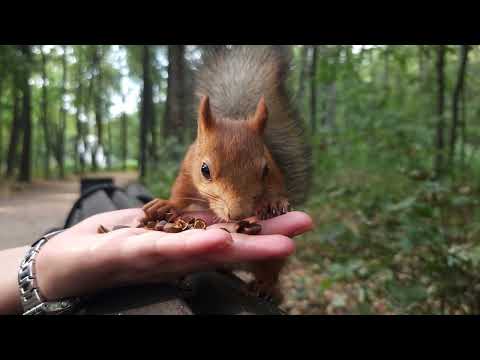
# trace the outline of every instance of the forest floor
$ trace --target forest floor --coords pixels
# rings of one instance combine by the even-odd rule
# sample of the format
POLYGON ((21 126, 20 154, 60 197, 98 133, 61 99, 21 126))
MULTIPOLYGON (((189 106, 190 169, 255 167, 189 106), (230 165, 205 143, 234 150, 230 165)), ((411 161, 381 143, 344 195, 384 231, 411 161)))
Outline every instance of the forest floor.
MULTIPOLYGON (((36 180, 30 185, 18 186, 20 185, 10 186, 3 185, 0 189, 0 228, 4 230, 0 235, 0 250, 30 244, 37 238, 50 229, 62 226, 71 208, 80 195, 80 183, 79 178, 73 176, 63 181, 52 181, 36 180)), ((92 176, 113 177, 116 185, 124 186, 137 178, 137 174, 133 172, 127 173, 100 173, 92 176)))

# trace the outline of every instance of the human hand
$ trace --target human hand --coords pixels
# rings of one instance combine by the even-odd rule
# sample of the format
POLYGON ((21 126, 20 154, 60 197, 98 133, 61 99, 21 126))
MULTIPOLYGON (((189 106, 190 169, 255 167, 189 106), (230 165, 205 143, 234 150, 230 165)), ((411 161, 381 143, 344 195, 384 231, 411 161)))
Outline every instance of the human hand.
MULTIPOLYGON (((144 215, 142 209, 129 209, 96 215, 52 238, 42 249, 38 255, 36 264, 38 285, 42 295, 51 300, 74 296, 84 296, 103 289, 135 284, 156 283, 177 278, 192 272, 214 268, 221 265, 289 257, 294 251, 294 244, 291 238, 312 229, 312 219, 302 212, 292 212, 282 216, 262 222, 262 233, 255 236, 240 234, 231 234, 219 229, 221 224, 212 225, 206 230, 192 230, 175 234, 152 231, 135 227, 144 215), (100 224, 109 229, 116 225, 124 225, 133 227, 102 234, 96 233, 100 224)), ((192 213, 191 216, 200 217, 208 222, 212 218, 206 213, 192 213)))

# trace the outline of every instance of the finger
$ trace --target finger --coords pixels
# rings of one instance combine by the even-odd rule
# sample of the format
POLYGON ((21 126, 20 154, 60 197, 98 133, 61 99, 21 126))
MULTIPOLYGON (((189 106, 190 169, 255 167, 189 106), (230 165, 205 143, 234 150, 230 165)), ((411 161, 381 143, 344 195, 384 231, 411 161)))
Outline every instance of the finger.
POLYGON ((90 252, 95 253, 96 257, 101 252, 102 254, 106 254, 107 257, 116 258, 118 254, 121 254, 123 244, 129 241, 133 241, 141 235, 148 233, 148 230, 137 228, 125 228, 103 234, 88 235, 89 241, 78 242, 78 244, 72 244, 71 249, 77 246, 81 247, 88 246, 90 252))
POLYGON ((281 235, 262 235, 252 236, 241 234, 232 234, 233 244, 232 248, 224 252, 213 254, 207 254, 208 258, 219 263, 230 263, 245 262, 284 258, 288 257, 294 253, 295 247, 293 240, 288 237, 281 235))
POLYGON ((211 270, 223 265, 232 264, 245 263, 268 260, 283 259, 289 256, 294 252, 295 248, 292 240, 284 236, 278 235, 255 236, 257 241, 252 241, 250 236, 242 234, 231 234, 234 240, 233 246, 222 251, 206 251, 186 259, 171 262, 165 266, 149 267, 152 269, 144 272, 146 278, 153 282, 165 279, 165 277, 178 278, 179 275, 186 274, 190 272, 211 270))
POLYGON ((126 209, 122 210, 104 213, 93 216, 83 221, 74 227, 76 230, 86 232, 96 232, 99 226, 102 225, 108 229, 110 229, 118 225, 132 226, 136 226, 139 222, 139 220, 143 218, 145 214, 141 209, 126 209))
POLYGON ((157 240, 156 249, 159 254, 170 257, 189 257, 211 252, 222 251, 232 247, 233 241, 231 234, 225 232, 225 231, 212 229, 214 230, 192 230, 185 232, 182 234, 177 234, 166 237, 160 241, 157 240))
POLYGON ((168 234, 160 232, 149 232, 127 240, 124 247, 124 255, 127 257, 136 257, 153 256, 162 259, 175 259, 192 257, 207 253, 222 251, 231 247, 233 243, 231 235, 221 230, 190 230, 185 232, 176 234, 168 234))
POLYGON ((279 216, 268 220, 259 222, 262 226, 262 230, 261 235, 280 234, 287 236, 292 237, 302 234, 309 231, 313 229, 313 222, 310 216, 305 213, 301 212, 291 212, 284 215, 279 216))
MULTIPOLYGON (((302 212, 292 212, 269 220, 261 221, 257 222, 262 225, 262 230, 260 235, 272 235, 277 234, 284 235, 290 237, 296 236, 313 229, 313 222, 311 218, 306 214, 302 212)), ((215 224, 208 227, 210 228, 221 228, 225 226, 225 224, 215 224)))
POLYGON ((101 236, 106 239, 112 239, 110 240, 129 237, 139 236, 137 235, 142 235, 149 232, 149 230, 142 228, 136 228, 130 227, 132 228, 124 228, 112 231, 107 232, 109 233, 102 234, 98 234, 101 236))

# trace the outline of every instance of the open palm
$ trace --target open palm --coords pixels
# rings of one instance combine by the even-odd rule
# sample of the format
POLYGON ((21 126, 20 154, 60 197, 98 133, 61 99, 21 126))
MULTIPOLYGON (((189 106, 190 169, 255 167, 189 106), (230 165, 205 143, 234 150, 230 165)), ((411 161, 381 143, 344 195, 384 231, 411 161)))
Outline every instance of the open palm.
MULTIPOLYGON (((141 209, 128 209, 94 216, 51 239, 44 247, 37 258, 38 283, 43 295, 49 299, 58 299, 64 297, 86 295, 103 289, 132 284, 159 282, 179 277, 188 273, 212 268, 227 264, 289 257, 293 253, 295 247, 291 238, 310 230, 312 226, 312 219, 302 212, 292 212, 276 218, 262 222, 262 233, 258 235, 231 234, 219 229, 222 224, 213 224, 206 230, 192 230, 175 234, 171 234, 135 228, 144 214, 141 209), (111 229, 116 225, 127 225, 133 228, 120 229, 106 234, 97 234, 99 224, 111 229)), ((195 217, 201 217, 209 223, 210 217, 207 213, 192 213, 195 217)))

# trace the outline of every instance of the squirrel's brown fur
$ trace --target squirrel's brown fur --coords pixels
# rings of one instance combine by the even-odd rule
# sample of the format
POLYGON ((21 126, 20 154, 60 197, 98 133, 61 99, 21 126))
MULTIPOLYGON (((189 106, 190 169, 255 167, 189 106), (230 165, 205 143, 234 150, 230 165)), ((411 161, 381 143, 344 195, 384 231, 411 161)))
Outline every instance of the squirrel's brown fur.
MULTIPOLYGON (((213 211, 220 220, 235 221, 256 215, 262 220, 286 213, 290 204, 298 205, 305 199, 310 183, 310 149, 305 138, 302 122, 288 95, 287 80, 290 64, 290 59, 287 49, 281 46, 242 46, 217 49, 206 56, 196 79, 196 93, 201 99, 198 114, 198 131, 196 140, 190 147, 184 159, 169 200, 156 200, 143 207, 149 218, 161 217, 173 209, 180 213, 194 205, 213 211)), ((252 271, 255 277, 254 287, 265 292, 273 292, 278 283, 278 277, 284 263, 282 259, 253 264, 252 271)))
POLYGON ((236 120, 242 120, 254 114, 260 97, 264 95, 268 107, 269 117, 266 130, 266 143, 273 157, 283 174, 289 198, 291 204, 296 205, 303 203, 307 196, 311 180, 311 150, 306 140, 303 122, 295 106, 292 101, 287 88, 287 81, 291 66, 291 53, 287 45, 243 45, 230 48, 218 46, 206 52, 203 62, 197 71, 196 84, 196 95, 200 98, 204 96, 209 96, 212 112, 215 117, 236 120))

